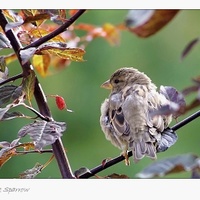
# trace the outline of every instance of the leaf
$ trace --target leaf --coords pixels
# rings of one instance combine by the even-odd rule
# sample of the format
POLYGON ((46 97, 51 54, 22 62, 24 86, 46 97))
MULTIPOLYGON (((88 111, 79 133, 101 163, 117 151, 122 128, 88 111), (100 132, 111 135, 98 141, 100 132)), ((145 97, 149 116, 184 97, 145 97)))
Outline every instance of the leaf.
POLYGON ((200 88, 199 85, 193 85, 191 86, 190 86, 182 90, 182 94, 185 96, 190 94, 194 92, 197 92, 199 89, 200 88))
POLYGON ((9 104, 4 108, 0 108, 0 121, 2 121, 10 118, 14 119, 13 118, 19 117, 19 114, 14 116, 13 115, 13 114, 6 113, 10 110, 10 109, 15 107, 21 104, 19 103, 21 102, 14 103, 16 102, 9 104))
POLYGON ((20 41, 23 45, 28 45, 32 43, 32 38, 29 34, 28 31, 24 30, 20 30, 19 32, 18 30, 17 36, 20 41))
POLYGON ((185 171, 191 171, 196 168, 199 168, 199 157, 193 154, 182 154, 184 155, 173 156, 175 157, 168 158, 155 162, 147 167, 136 175, 136 177, 141 178, 152 178, 157 176, 162 177, 168 174, 173 173, 177 173, 185 171))
MULTIPOLYGON (((10 113, 6 112, 1 119, 1 117, 0 118, 1 121, 10 120, 15 118, 24 117, 28 118, 28 117, 19 112, 14 112, 10 113)), ((1 113, 0 115, 1 116, 1 113)))
POLYGON ((42 77, 46 77, 48 73, 48 69, 50 64, 51 59, 50 55, 46 54, 44 55, 34 55, 32 59, 32 63, 34 67, 37 71, 42 77))
POLYGON ((149 9, 145 10, 141 9, 142 10, 129 10, 125 20, 125 23, 128 28, 136 27, 140 26, 144 24, 149 21, 155 12, 155 10, 149 9))
POLYGON ((31 58, 35 53, 37 49, 34 47, 30 47, 32 48, 24 49, 20 50, 20 54, 19 52, 22 62, 22 64, 24 64, 30 60, 31 58))
POLYGON ((11 22, 6 24, 5 28, 5 32, 10 31, 8 30, 16 28, 20 26, 24 23, 24 22, 22 18, 20 17, 19 17, 17 22, 11 22))
MULTIPOLYGON (((80 62, 84 61, 83 58, 83 54, 84 56, 85 52, 83 49, 79 48, 68 48, 66 47, 66 43, 58 42, 50 42, 41 45, 37 48, 33 47, 26 49, 24 49, 20 50, 20 54, 22 62, 22 64, 25 64, 34 54, 41 55, 46 54, 44 55, 49 55, 49 54, 58 56, 63 59, 66 59, 72 61, 76 61, 80 62)), ((49 57, 41 57, 47 59, 47 65, 49 61, 48 58, 49 57)), ((36 65, 37 63, 37 61, 35 59, 36 65)), ((38 58, 39 57, 34 58, 34 59, 38 58)))
POLYGON ((36 177, 40 172, 41 174, 42 168, 43 170, 43 165, 39 163, 36 163, 34 167, 30 169, 28 169, 21 173, 20 174, 19 178, 24 179, 32 179, 36 177))
POLYGON ((2 107, 2 105, 6 103, 11 102, 17 99, 23 95, 23 91, 21 86, 10 85, 7 85, 0 87, 0 107, 2 107))
POLYGON ((1 149, 0 153, 0 167, 1 167, 11 158, 16 155, 16 150, 14 149, 12 149, 8 150, 6 152, 6 149, 3 153, 1 149))
POLYGON ((2 149, 0 151, 0 167, 1 167, 11 158, 16 155, 17 155, 16 150, 14 147, 18 144, 19 140, 19 138, 18 138, 14 140, 10 143, 6 141, 0 142, 0 147, 2 147, 2 149))
POLYGON ((5 58, 2 56, 0 56, 0 83, 4 81, 8 78, 8 68, 6 66, 5 58))
POLYGON ((104 38, 112 45, 118 45, 120 42, 120 34, 119 27, 114 25, 110 23, 104 23, 102 27, 84 23, 80 23, 75 26, 75 29, 80 30, 86 31, 87 33, 87 34, 84 38, 85 41, 90 42, 95 38, 99 37, 104 38))
POLYGON ((199 106, 200 104, 200 100, 196 98, 192 101, 192 102, 187 105, 185 109, 185 113, 199 106))
POLYGON ((37 120, 36 121, 21 128, 18 133, 18 137, 20 137, 20 138, 25 136, 28 134, 33 141, 36 149, 40 150, 44 147, 48 145, 53 144, 57 139, 61 137, 63 132, 66 130, 66 126, 65 122, 48 121, 50 122, 37 120))
POLYGON ((16 14, 13 10, 3 9, 5 10, 2 10, 4 15, 9 19, 14 22, 18 21, 19 18, 22 18, 16 14))
POLYGON ((11 46, 10 42, 6 36, 2 33, 0 31, 0 49, 11 48, 11 46))
POLYGON ((26 170, 22 173, 20 174, 20 178, 28 179, 32 179, 36 177, 39 173, 41 173, 42 170, 48 166, 53 159, 54 157, 54 155, 52 155, 50 159, 43 165, 39 163, 36 163, 34 167, 31 169, 26 170))
POLYGON ((200 169, 194 169, 193 171, 192 169, 192 174, 191 178, 194 179, 200 179, 200 169))
POLYGON ((51 10, 47 10, 49 14, 50 13, 51 15, 51 19, 50 17, 51 21, 52 21, 57 24, 60 25, 61 25, 67 21, 66 16, 66 10, 64 9, 55 9, 51 10))
POLYGON ((39 25, 45 20, 48 19, 50 19, 50 14, 46 13, 40 13, 38 14, 37 14, 33 16, 27 16, 24 21, 24 25, 26 23, 30 23, 40 21, 40 22, 36 24, 39 25))
POLYGON ((36 79, 34 71, 30 71, 30 74, 24 79, 23 80, 23 91, 24 91, 26 95, 26 99, 28 100, 30 106, 31 104, 31 100, 34 92, 35 86, 35 77, 36 79))
POLYGON ((59 56, 60 58, 67 59, 71 61, 81 62, 84 61, 83 56, 85 54, 85 50, 84 50, 80 48, 67 48, 63 49, 51 48, 53 49, 49 49, 48 51, 50 54, 59 56))
MULTIPOLYGON (((50 33, 51 33, 51 31, 47 31, 47 30, 40 28, 36 28, 38 29, 33 29, 29 31, 29 34, 36 38, 40 38, 50 33)), ((65 43, 65 40, 59 35, 56 36, 47 42, 58 42, 65 43)))
POLYGON ((184 49, 181 55, 181 59, 184 59, 191 51, 199 42, 200 40, 200 38, 197 38, 193 39, 191 42, 190 41, 184 49))
POLYGON ((41 45, 37 48, 37 54, 39 52, 40 53, 42 51, 52 49, 58 49, 65 50, 67 48, 67 44, 64 42, 49 42, 45 43, 41 45))
POLYGON ((84 61, 83 58, 83 54, 84 56, 85 52, 83 49, 79 48, 67 48, 67 47, 66 43, 60 42, 50 42, 40 45, 37 49, 37 54, 50 54, 58 56, 64 59, 68 59, 72 61, 84 61))
MULTIPOLYGON (((35 26, 40 26, 45 20, 50 18, 50 17, 49 13, 45 12, 40 12, 40 10, 34 9, 22 9, 21 12, 22 10, 24 20, 24 24, 27 23, 31 23, 35 26)), ((42 9, 41 11, 43 11, 42 9)))
POLYGON ((17 58, 16 54, 14 53, 10 53, 12 54, 9 54, 5 56, 4 57, 6 64, 7 65, 12 62, 16 60, 17 58))
POLYGON ((173 10, 166 10, 162 9, 164 10, 131 10, 129 11, 125 20, 125 23, 128 28, 130 31, 138 36, 143 38, 148 37, 156 33, 169 23, 176 15, 176 14, 180 11, 175 9, 173 10))
POLYGON ((123 174, 118 174, 114 173, 112 174, 111 174, 105 177, 107 179, 129 179, 129 177, 128 176, 123 174))
POLYGON ((5 57, 4 56, 0 56, 0 70, 1 72, 5 72, 6 68, 6 64, 5 57))
POLYGON ((30 151, 29 150, 34 148, 36 146, 31 142, 27 142, 25 143, 21 143, 14 147, 17 148, 22 148, 26 151, 30 151))
POLYGON ((120 35, 119 31, 116 26, 113 25, 109 23, 105 23, 102 27, 104 32, 105 32, 105 37, 110 44, 113 45, 119 45, 120 41, 120 35))

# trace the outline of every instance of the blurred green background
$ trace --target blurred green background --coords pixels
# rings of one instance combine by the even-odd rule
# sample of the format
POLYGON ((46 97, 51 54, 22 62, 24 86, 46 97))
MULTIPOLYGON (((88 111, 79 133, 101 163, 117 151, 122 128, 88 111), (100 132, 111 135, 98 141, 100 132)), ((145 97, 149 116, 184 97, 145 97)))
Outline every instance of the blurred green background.
MULTIPOLYGON (((65 121, 67 124, 67 129, 62 138, 73 171, 82 167, 93 168, 98 165, 106 158, 116 157, 121 153, 120 150, 113 146, 105 138, 99 124, 100 110, 100 105, 109 94, 109 92, 99 87, 117 69, 124 66, 130 66, 135 67, 149 75, 153 81, 158 87, 161 85, 169 85, 181 90, 192 84, 191 78, 199 74, 200 57, 199 55, 200 47, 198 44, 182 62, 180 58, 181 53, 185 47, 190 41, 199 36, 200 32, 200 10, 181 10, 173 20, 156 34, 146 39, 142 39, 131 33, 126 31, 121 32, 120 46, 111 46, 108 42, 101 38, 94 39, 86 48, 85 62, 72 62, 70 66, 59 73, 43 78, 38 74, 39 80, 44 90, 45 94, 58 94, 66 99, 68 107, 74 111, 73 113, 58 110, 53 99, 47 99, 54 119, 58 121, 65 121)), ((198 119, 177 131, 179 138, 176 144, 165 152, 158 154, 158 160, 164 158, 186 153, 190 153, 200 154, 200 138, 199 134, 200 126, 198 119)), ((30 155, 16 156, 9 160, 0 170, 0 178, 18 178, 19 174, 25 170, 33 167, 36 162, 43 164, 50 158, 51 154, 28 154, 30 155)), ((128 10, 89 10, 76 21, 100 25, 109 22, 116 25, 124 21, 127 14, 128 10)), ((100 176, 105 176, 113 173, 124 174, 134 179, 134 175, 153 162, 148 158, 144 158, 139 163, 134 164, 131 156, 131 165, 127 166, 122 162, 98 174, 100 176)), ((0 123, 0 141, 11 141, 16 138, 18 130, 24 125, 33 121, 26 119, 17 119, 0 123)), ((36 178, 61 178, 61 177, 55 158, 36 178)), ((10 65, 10 75, 14 74, 20 71, 19 64, 16 62, 10 65)), ((191 174, 184 172, 183 173, 166 176, 165 178, 188 178, 191 174)), ((195 109, 178 119, 181 120, 197 110, 195 109)), ((195 94, 186 99, 188 104, 195 96, 195 94)))

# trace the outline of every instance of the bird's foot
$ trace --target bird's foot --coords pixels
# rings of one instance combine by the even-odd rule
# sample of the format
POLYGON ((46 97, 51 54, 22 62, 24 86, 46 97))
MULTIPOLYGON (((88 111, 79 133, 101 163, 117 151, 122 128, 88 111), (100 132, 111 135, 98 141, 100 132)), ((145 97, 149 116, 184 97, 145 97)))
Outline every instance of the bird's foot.
POLYGON ((130 159, 129 161, 128 151, 124 151, 126 152, 122 152, 122 154, 125 158, 125 165, 128 166, 130 165, 130 159))

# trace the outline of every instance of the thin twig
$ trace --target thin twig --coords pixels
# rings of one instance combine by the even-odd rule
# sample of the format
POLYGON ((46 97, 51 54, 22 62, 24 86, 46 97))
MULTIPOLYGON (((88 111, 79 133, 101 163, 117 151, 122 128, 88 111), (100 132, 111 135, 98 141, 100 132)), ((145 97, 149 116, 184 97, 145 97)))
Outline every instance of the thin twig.
POLYGON ((10 82, 14 81, 23 77, 23 74, 21 73, 17 75, 15 75, 9 78, 4 80, 5 81, 0 82, 0 86, 1 86, 9 82, 10 82))
POLYGON ((38 116, 36 117, 39 117, 44 120, 47 121, 49 121, 49 118, 44 116, 39 112, 32 107, 29 106, 24 103, 20 103, 19 105, 21 105, 30 110, 38 116))
POLYGON ((198 111, 196 112, 183 120, 171 127, 172 130, 175 131, 179 129, 189 123, 194 120, 200 116, 200 111, 198 111))
POLYGON ((16 151, 17 154, 22 154, 23 155, 24 154, 37 153, 41 154, 46 153, 53 153, 53 150, 51 149, 48 149, 44 150, 39 150, 41 151, 36 150, 22 151, 16 151))

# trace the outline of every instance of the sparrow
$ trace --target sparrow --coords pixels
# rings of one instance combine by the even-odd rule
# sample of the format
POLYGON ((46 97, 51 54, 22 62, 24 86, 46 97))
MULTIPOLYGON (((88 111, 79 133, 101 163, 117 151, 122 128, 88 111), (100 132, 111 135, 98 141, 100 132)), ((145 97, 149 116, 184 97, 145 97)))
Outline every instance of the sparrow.
POLYGON ((146 74, 133 67, 125 67, 117 70, 111 75, 110 79, 104 82, 100 87, 111 90, 109 97, 105 99, 101 106, 100 126, 105 135, 106 139, 110 141, 115 146, 119 148, 124 156, 126 165, 130 165, 130 163, 127 152, 131 150, 133 154, 134 161, 137 162, 146 156, 156 160, 157 156, 156 153, 159 152, 164 151, 177 140, 177 135, 168 127, 172 120, 172 114, 169 113, 165 115, 151 115, 152 112, 163 106, 168 105, 171 103, 169 99, 167 99, 165 95, 157 91, 157 87, 146 74))

